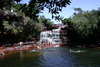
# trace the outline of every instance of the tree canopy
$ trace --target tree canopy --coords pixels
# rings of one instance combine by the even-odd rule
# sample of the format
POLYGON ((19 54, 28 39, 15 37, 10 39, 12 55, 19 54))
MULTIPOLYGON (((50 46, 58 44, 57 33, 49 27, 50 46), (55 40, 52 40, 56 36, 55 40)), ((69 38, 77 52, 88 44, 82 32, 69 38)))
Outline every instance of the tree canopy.
POLYGON ((68 24, 68 31, 70 32, 68 32, 70 36, 71 39, 75 41, 86 43, 97 43, 97 42, 100 38, 100 34, 99 36, 100 32, 100 11, 99 7, 98 10, 94 10, 94 9, 90 11, 84 11, 80 8, 75 8, 75 10, 74 8, 75 12, 71 18, 67 18, 62 21, 64 24, 68 24))
MULTIPOLYGON (((39 13, 43 11, 45 7, 46 8, 49 10, 49 11, 53 16, 59 14, 60 11, 62 11, 62 8, 65 7, 70 4, 70 0, 30 0, 29 3, 25 4, 21 3, 22 0, 0 0, 0 42, 4 43, 13 42, 22 41, 20 40, 24 41, 32 39, 33 37, 36 38, 37 38, 40 32, 45 28, 50 29, 50 26, 53 22, 51 20, 44 17, 39 17, 39 13)), ((57 16, 59 17, 55 17, 59 19, 60 16, 57 16)))

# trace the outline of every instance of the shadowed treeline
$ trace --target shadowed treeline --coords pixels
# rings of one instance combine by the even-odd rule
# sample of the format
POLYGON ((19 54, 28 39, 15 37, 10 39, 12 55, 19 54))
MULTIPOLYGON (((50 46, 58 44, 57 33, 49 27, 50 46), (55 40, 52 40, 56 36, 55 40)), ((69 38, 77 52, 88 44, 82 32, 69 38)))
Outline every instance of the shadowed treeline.
POLYGON ((83 45, 83 44, 88 47, 89 46, 99 46, 100 40, 100 8, 97 9, 99 10, 84 11, 80 8, 74 8, 75 12, 72 17, 68 18, 67 18, 62 21, 63 23, 68 25, 67 30, 67 34, 68 38, 71 43, 76 43, 76 45, 81 44, 79 45, 83 45))

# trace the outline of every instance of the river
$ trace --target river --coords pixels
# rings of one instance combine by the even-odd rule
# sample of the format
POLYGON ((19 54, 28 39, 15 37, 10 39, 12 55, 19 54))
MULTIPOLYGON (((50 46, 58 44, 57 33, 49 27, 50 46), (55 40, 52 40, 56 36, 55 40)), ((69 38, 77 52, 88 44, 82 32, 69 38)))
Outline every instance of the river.
POLYGON ((47 48, 42 50, 34 51, 35 50, 31 51, 24 51, 24 52, 22 51, 12 54, 2 57, 0 57, 0 67, 100 67, 100 48, 75 48, 63 46, 63 47, 61 46, 59 47, 47 48), (70 50, 76 51, 74 52, 70 52, 70 50))

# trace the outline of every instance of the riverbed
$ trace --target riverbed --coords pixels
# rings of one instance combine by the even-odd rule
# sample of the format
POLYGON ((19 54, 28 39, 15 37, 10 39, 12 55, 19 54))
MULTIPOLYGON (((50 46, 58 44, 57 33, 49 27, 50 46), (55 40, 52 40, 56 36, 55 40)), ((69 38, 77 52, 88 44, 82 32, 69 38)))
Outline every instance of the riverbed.
POLYGON ((2 56, 0 56, 0 67, 100 67, 100 48, 77 48, 64 46, 60 46, 58 47, 46 48, 42 50, 38 50, 24 51, 16 52, 8 55, 2 56), (71 50, 74 52, 69 51, 71 50))

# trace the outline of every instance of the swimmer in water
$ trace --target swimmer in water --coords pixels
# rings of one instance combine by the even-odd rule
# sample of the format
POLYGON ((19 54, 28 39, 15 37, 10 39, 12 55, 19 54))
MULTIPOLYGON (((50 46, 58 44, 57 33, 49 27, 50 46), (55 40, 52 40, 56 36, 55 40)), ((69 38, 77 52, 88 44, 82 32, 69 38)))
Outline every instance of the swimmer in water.
POLYGON ((70 52, 72 53, 76 53, 85 52, 80 50, 75 51, 70 49, 70 52))

